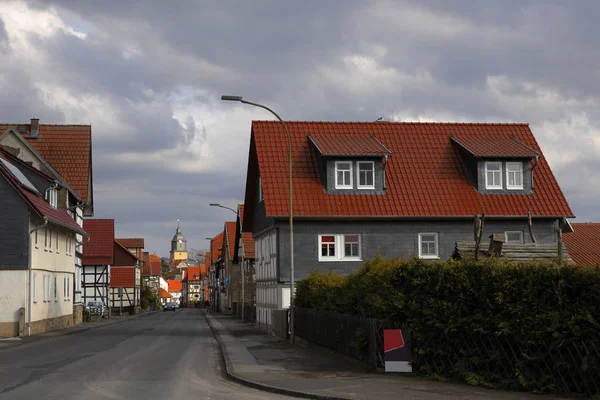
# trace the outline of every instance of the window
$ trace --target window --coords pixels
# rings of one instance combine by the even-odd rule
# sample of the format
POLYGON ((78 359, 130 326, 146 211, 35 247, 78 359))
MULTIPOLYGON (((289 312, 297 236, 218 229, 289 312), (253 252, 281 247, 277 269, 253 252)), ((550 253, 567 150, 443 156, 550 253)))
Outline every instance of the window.
POLYGON ((39 229, 37 229, 34 234, 34 240, 35 248, 39 248, 39 229))
POLYGON ((485 189, 502 189, 502 181, 501 162, 485 162, 485 189))
POLYGON ((505 234, 505 239, 506 243, 523 243, 523 232, 521 231, 506 231, 505 234))
POLYGON ((70 255, 70 247, 71 235, 69 234, 67 234, 65 240, 65 253, 67 256, 70 255))
POLYGON ((53 297, 56 302, 58 298, 57 287, 57 278, 58 277, 54 276, 53 297))
POLYGON ((48 250, 51 251, 52 251, 52 242, 53 230, 50 228, 48 228, 48 250))
POLYGON ((45 242, 44 249, 46 251, 48 251, 48 227, 45 227, 44 230, 44 238, 45 242))
POLYGON ((361 261, 361 249, 360 240, 361 238, 359 234, 339 234, 335 235, 319 235, 319 261, 361 261))
POLYGON ((56 253, 59 253, 59 232, 60 231, 56 230, 56 236, 55 247, 56 253))
POLYGON ((49 301, 50 291, 50 276, 46 274, 44 274, 43 279, 43 301, 45 302, 49 301))
POLYGON ((70 292, 71 294, 70 285, 70 277, 66 276, 63 278, 64 292, 64 300, 70 300, 70 292))
POLYGON ((37 287, 36 283, 37 279, 37 273, 33 273, 32 280, 32 299, 34 303, 37 303, 37 293, 36 289, 37 287))
POLYGON ((320 247, 321 249, 320 258, 336 258, 335 245, 335 236, 320 236, 320 247))
POLYGON ((507 189, 523 189, 523 162, 506 162, 506 169, 507 189))
POLYGON ((57 189, 50 189, 46 191, 46 200, 52 207, 57 208, 58 206, 58 193, 57 189))
POLYGON ((258 184, 259 198, 259 202, 263 201, 264 199, 264 195, 262 185, 262 180, 260 176, 258 178, 258 184))
POLYGON ((352 162, 346 161, 335 161, 335 189, 353 189, 352 174, 352 162))
POLYGON ((439 258, 438 245, 438 233, 419 233, 419 258, 427 258, 431 259, 435 258, 439 258))
POLYGON ((374 180, 374 162, 358 162, 357 165, 358 183, 357 187, 360 189, 375 189, 374 180))

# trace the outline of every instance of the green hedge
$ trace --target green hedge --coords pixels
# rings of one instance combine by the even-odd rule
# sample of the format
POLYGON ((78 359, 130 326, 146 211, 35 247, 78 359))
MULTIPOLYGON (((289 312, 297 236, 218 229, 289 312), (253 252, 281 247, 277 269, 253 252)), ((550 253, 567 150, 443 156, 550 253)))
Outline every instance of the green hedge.
POLYGON ((367 262, 359 271, 347 277, 315 273, 297 284, 297 306, 377 318, 388 326, 408 326, 413 338, 413 366, 417 372, 440 377, 458 379, 477 385, 547 392, 575 392, 598 393, 600 384, 600 270, 596 267, 564 266, 548 263, 502 263, 496 260, 448 262, 428 262, 416 259, 406 260, 386 260, 379 258, 367 262))

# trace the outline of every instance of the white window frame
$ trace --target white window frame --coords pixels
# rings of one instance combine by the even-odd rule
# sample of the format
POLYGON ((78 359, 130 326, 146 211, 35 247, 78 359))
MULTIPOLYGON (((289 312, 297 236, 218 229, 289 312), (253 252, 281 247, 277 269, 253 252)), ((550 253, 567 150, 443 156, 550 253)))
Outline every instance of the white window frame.
POLYGON ((48 229, 50 229, 46 226, 45 228, 44 226, 44 241, 45 239, 44 251, 48 251, 48 229))
POLYGON ((70 289, 70 276, 66 276, 63 278, 63 282, 64 288, 63 287, 64 293, 64 299, 65 301, 69 301, 70 299, 71 290, 70 289))
POLYGON ((51 252, 53 251, 52 246, 52 242, 53 230, 52 228, 48 228, 48 247, 48 251, 51 252))
POLYGON ((523 166, 523 162, 507 162, 505 167, 506 171, 506 188, 509 190, 523 190, 524 187, 523 182, 524 175, 523 166), (510 185, 510 175, 514 173, 516 179, 517 174, 520 174, 520 185, 510 185), (517 169, 514 167, 518 167, 517 169))
POLYGON ((418 234, 418 250, 419 258, 424 259, 439 259, 439 236, 437 232, 424 232, 418 234), (435 254, 423 254, 422 251, 423 236, 427 236, 429 235, 434 235, 435 239, 434 244, 435 242, 435 254))
POLYGON ((39 229, 36 229, 34 233, 34 244, 35 248, 39 248, 39 229))
POLYGON ((362 235, 358 233, 348 233, 344 234, 318 234, 318 261, 322 262, 333 261, 362 261, 362 235), (345 236, 358 236, 358 256, 345 256, 345 236), (323 243, 322 238, 324 237, 328 237, 333 236, 334 240, 333 244, 335 251, 335 256, 322 256, 322 247, 323 243))
POLYGON ((335 189, 353 189, 353 162, 351 161, 335 161, 335 189), (341 171, 348 172, 349 179, 349 183, 340 184, 338 181, 338 171, 341 171), (341 170, 337 168, 339 164, 349 164, 350 167, 349 170, 345 169, 341 170))
POLYGON ((58 255, 59 253, 59 231, 60 230, 56 229, 56 234, 55 251, 58 255))
POLYGON ((259 174, 258 181, 259 198, 259 202, 265 201, 264 200, 264 194, 262 184, 262 179, 260 175, 259 174))
POLYGON ((58 193, 57 189, 53 188, 54 189, 49 189, 46 193, 46 199, 50 206, 54 208, 58 208, 58 193))
POLYGON ((43 300, 44 302, 48 302, 49 301, 50 283, 50 275, 46 274, 44 274, 43 277, 43 300))
POLYGON ((505 234, 505 242, 508 243, 524 243, 524 236, 523 231, 506 231, 505 234), (520 238, 520 240, 519 242, 515 241, 509 241, 508 239, 508 235, 511 234, 519 234, 520 238))
POLYGON ((33 273, 32 278, 32 299, 34 303, 37 303, 37 283, 36 285, 37 279, 37 273, 33 273))
POLYGON ((485 163, 485 189, 490 190, 499 190, 503 189, 502 182, 502 162, 498 161, 488 161, 486 162, 485 163), (498 185, 493 185, 489 183, 488 179, 488 166, 493 164, 496 165, 500 166, 498 170, 489 171, 490 172, 499 174, 499 181, 498 185))
POLYGON ((54 301, 58 301, 58 294, 57 281, 57 277, 58 276, 54 275, 53 280, 54 283, 53 288, 53 297, 54 301))
POLYGON ((357 188, 360 189, 375 189, 375 163, 372 161, 360 161, 358 162, 357 163, 356 171, 357 177, 357 188), (360 170, 361 165, 365 165, 368 164, 371 166, 370 173, 371 171, 372 180, 373 184, 371 185, 361 185, 360 180, 361 168, 360 170))

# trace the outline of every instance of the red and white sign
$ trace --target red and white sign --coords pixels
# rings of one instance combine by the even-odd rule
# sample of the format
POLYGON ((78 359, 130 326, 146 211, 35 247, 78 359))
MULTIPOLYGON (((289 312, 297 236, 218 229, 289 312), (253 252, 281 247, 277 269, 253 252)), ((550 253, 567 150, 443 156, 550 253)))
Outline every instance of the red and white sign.
POLYGON ((412 367, 410 364, 411 359, 410 356, 410 350, 406 343, 405 337, 408 334, 404 334, 400 329, 393 330, 384 330, 384 350, 385 372, 412 372, 412 367))

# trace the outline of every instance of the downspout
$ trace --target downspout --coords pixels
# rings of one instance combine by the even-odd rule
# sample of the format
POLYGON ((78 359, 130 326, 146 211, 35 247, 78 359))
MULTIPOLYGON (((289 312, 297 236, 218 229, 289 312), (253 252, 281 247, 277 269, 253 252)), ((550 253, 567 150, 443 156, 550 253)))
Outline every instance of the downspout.
POLYGON ((531 185, 532 189, 533 190, 535 186, 534 183, 534 175, 533 173, 535 169, 539 163, 539 156, 535 156, 535 163, 532 167, 531 171, 532 187, 531 185))
POLYGON ((32 272, 32 255, 33 251, 31 239, 31 234, 39 230, 48 225, 49 221, 48 221, 47 217, 43 217, 43 224, 29 231, 29 246, 30 246, 28 262, 28 274, 27 309, 27 336, 31 336, 31 320, 32 298, 31 292, 32 272))

